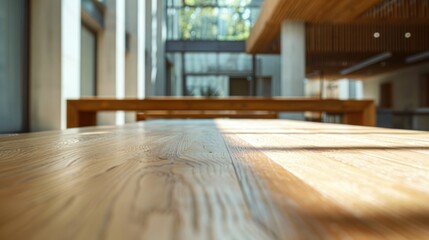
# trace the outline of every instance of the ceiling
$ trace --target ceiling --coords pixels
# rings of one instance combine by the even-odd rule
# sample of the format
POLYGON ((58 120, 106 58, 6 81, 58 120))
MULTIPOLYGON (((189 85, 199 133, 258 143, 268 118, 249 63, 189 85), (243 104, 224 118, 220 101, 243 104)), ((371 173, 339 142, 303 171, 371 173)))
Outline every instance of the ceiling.
POLYGON ((306 21, 306 45, 307 75, 312 76, 323 77, 328 79, 349 78, 364 78, 376 74, 404 67, 422 62, 417 61, 410 63, 405 63, 408 57, 429 50, 429 0, 298 0, 266 0, 263 5, 258 19, 247 42, 246 51, 253 54, 271 53, 280 54, 280 25, 284 19, 306 21), (341 71, 355 65, 366 61, 383 53, 389 53, 391 56, 382 61, 345 75, 340 74, 341 71))

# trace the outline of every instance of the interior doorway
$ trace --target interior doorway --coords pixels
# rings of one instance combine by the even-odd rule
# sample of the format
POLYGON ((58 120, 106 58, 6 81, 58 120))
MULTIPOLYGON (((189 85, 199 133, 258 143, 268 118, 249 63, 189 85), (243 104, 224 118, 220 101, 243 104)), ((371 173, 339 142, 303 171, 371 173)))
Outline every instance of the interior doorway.
POLYGON ((382 108, 389 109, 393 108, 393 86, 392 82, 385 82, 380 85, 380 97, 379 108, 382 108))
POLYGON ((250 96, 250 81, 246 78, 248 77, 230 77, 229 80, 229 90, 230 96, 250 96))
POLYGON ((420 83, 420 107, 428 108, 429 106, 429 74, 422 76, 420 83))

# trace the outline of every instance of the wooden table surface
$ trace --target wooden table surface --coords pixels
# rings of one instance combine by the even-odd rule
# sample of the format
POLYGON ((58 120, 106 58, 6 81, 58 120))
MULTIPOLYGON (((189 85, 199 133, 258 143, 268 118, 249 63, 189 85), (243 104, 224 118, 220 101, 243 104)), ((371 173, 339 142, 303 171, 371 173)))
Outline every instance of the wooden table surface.
POLYGON ((113 127, 80 128, 63 131, 26 134, 0 137, 0 239, 226 239, 429 239, 429 132, 402 131, 376 128, 276 120, 163 120, 113 127))

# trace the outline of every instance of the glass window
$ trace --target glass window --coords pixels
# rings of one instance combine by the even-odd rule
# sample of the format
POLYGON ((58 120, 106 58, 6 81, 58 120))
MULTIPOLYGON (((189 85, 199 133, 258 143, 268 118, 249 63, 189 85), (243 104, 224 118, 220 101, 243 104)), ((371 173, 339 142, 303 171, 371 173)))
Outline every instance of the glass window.
MULTIPOLYGON (((228 53, 224 52, 220 53, 210 52, 197 52, 193 53, 167 53, 168 60, 172 66, 171 75, 171 91, 173 95, 182 96, 180 95, 197 96, 231 96, 235 95, 240 96, 247 96, 250 92, 250 81, 252 74, 252 56, 244 53, 228 53)), ((257 96, 274 96, 279 95, 281 78, 280 56, 276 55, 258 55, 256 58, 257 96)))
POLYGON ((216 5, 217 0, 184 0, 185 4, 185 5, 194 6, 199 6, 216 5))
POLYGON ((218 63, 217 54, 215 53, 186 53, 185 56, 185 69, 186 73, 204 73, 208 74, 213 73, 217 73, 218 71, 218 63))
POLYGON ((243 0, 186 0, 182 1, 176 0, 168 0, 167 15, 167 38, 170 40, 245 40, 249 36, 251 28, 255 22, 258 15, 261 2, 257 1, 243 0))
POLYGON ((217 39, 217 20, 218 8, 196 8, 186 7, 181 9, 180 16, 180 23, 179 28, 181 32, 180 37, 183 39, 217 39))
POLYGON ((248 6, 251 2, 251 0, 218 0, 219 2, 219 6, 248 6))
POLYGON ((183 2, 183 0, 167 0, 167 7, 181 7, 183 2))
POLYGON ((219 53, 218 58, 219 56, 219 72, 234 73, 236 73, 251 74, 252 70, 252 59, 251 55, 243 54, 223 53, 219 53))
POLYGON ((175 8, 168 8, 167 11, 167 38, 171 40, 175 40, 182 39, 182 30, 181 32, 182 26, 180 14, 180 10, 175 8))
POLYGON ((187 96, 228 96, 229 92, 229 76, 189 76, 186 78, 187 92, 187 96))
POLYGON ((251 13, 250 9, 237 7, 238 8, 221 8, 219 15, 219 31, 218 40, 241 40, 245 39, 249 36, 250 32, 251 22, 251 13))
POLYGON ((232 73, 239 74, 250 74, 252 70, 252 56, 242 53, 185 53, 185 69, 186 73, 193 73, 216 74, 232 73))

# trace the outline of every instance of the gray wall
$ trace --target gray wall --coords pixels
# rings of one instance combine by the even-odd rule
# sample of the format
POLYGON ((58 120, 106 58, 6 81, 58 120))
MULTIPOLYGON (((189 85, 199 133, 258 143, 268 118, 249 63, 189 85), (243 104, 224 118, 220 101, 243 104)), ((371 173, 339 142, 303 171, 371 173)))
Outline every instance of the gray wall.
POLYGON ((425 63, 420 65, 395 71, 380 75, 369 78, 364 81, 364 97, 370 99, 374 99, 378 106, 380 97, 379 94, 381 84, 387 82, 393 82, 393 110, 410 110, 414 109, 419 108, 419 100, 420 86, 419 82, 422 76, 429 74, 429 63, 425 63))
MULTIPOLYGON (((422 77, 429 74, 429 63, 423 63, 423 64, 403 69, 372 77, 364 80, 364 97, 370 99, 374 99, 378 106, 380 97, 380 84, 387 82, 393 82, 393 110, 399 111, 421 109, 422 107, 420 103, 420 87, 421 89, 420 81, 422 77)), ((420 130, 429 130, 429 116, 417 115, 412 119, 408 116, 394 116, 393 119, 388 119, 386 113, 382 114, 380 111, 377 117, 381 120, 386 120, 379 126, 392 126, 396 128, 400 128, 420 130), (388 123, 389 120, 394 122, 388 123)))
POLYGON ((81 89, 80 91, 81 97, 96 96, 96 72, 97 68, 96 63, 96 35, 86 28, 87 27, 82 26, 81 31, 81 89))
POLYGON ((26 88, 27 90, 25 71, 26 73, 26 46, 25 42, 27 38, 24 34, 25 30, 25 21, 26 17, 25 10, 25 0, 0 0, 0 133, 10 133, 26 131, 27 113, 26 107, 27 101, 27 97, 26 88))
POLYGON ((260 76, 267 76, 272 78, 271 81, 271 90, 272 96, 280 96, 281 92, 280 93, 281 81, 281 67, 280 56, 278 55, 257 55, 258 66, 257 67, 257 75, 260 76))

